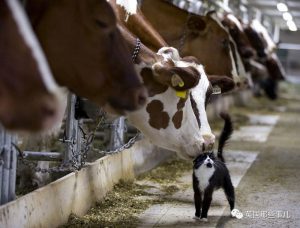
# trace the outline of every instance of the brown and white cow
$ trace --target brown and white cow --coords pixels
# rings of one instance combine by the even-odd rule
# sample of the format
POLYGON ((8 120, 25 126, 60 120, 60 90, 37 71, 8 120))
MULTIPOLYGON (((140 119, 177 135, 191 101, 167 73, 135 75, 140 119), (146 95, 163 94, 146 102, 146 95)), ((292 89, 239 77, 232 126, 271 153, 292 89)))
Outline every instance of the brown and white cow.
POLYGON ((178 47, 181 56, 195 56, 203 65, 208 76, 213 75, 217 76, 222 75, 227 76, 234 80, 237 85, 240 86, 240 80, 235 60, 235 51, 233 51, 234 45, 228 33, 214 12, 211 12, 204 16, 194 14, 178 8, 169 2, 160 0, 144 0, 141 9, 144 14, 153 26, 158 32, 167 42, 171 46, 178 47))
POLYGON ((44 55, 27 19, 23 9, 18 0, 0 0, 0 19, 1 23, 0 30, 0 121, 6 129, 12 130, 33 131, 47 130, 53 126, 62 119, 65 104, 62 99, 62 94, 54 80, 44 55))
POLYGON ((274 51, 275 51, 276 46, 267 31, 258 20, 254 20, 247 26, 245 26, 244 30, 251 44, 257 53, 257 57, 256 61, 265 66, 268 72, 268 77, 265 79, 261 78, 260 85, 264 90, 267 96, 271 99, 276 99, 278 95, 277 96, 277 91, 278 81, 284 80, 285 76, 285 72, 277 56, 274 51))
POLYGON ((226 13, 223 18, 222 23, 228 30, 229 31, 231 36, 235 42, 237 46, 237 49, 239 53, 243 60, 248 59, 254 56, 255 56, 255 51, 252 47, 249 40, 244 31, 243 25, 242 24, 239 19, 232 14, 230 13, 226 13))
POLYGON ((129 51, 116 25, 116 18, 112 9, 106 0, 28 0, 26 3, 26 9, 30 18, 33 27, 43 48, 55 78, 59 85, 68 87, 73 92, 80 96, 87 98, 97 104, 105 107, 110 106, 121 115, 125 111, 131 111, 141 107, 145 103, 146 95, 145 89, 142 85, 141 79, 137 75, 134 69, 129 51))
POLYGON ((222 22, 222 23, 228 30, 231 36, 234 41, 237 52, 238 50, 237 59, 238 67, 241 75, 243 75, 248 79, 248 83, 253 89, 254 85, 253 79, 251 76, 252 67, 256 67, 258 64, 253 62, 253 58, 257 55, 255 51, 252 47, 250 41, 249 41, 247 36, 244 31, 243 25, 240 20, 231 13, 227 13, 223 15, 222 22), (255 66, 251 64, 253 63, 256 65, 255 66))
MULTIPOLYGON (((176 49, 167 47, 160 49, 156 54, 146 47, 142 45, 136 61, 136 68, 141 76, 148 91, 149 96, 145 106, 139 110, 128 114, 128 120, 144 134, 153 144, 176 152, 181 158, 192 159, 204 151, 212 147, 215 138, 211 131, 205 110, 206 105, 213 91, 210 83, 202 66, 194 62, 198 61, 193 57, 188 57, 181 59, 176 49)), ((219 77, 212 82, 220 86, 224 92, 232 89, 232 83, 227 83, 228 77, 219 77)), ((122 33, 126 39, 131 49, 135 47, 135 39, 126 28, 122 27, 122 33)))

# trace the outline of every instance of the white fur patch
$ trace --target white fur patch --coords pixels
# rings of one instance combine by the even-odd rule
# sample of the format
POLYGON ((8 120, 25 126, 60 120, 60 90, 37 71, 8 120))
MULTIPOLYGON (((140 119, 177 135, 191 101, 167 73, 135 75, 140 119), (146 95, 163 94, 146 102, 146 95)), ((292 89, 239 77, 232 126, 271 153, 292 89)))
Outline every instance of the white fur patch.
POLYGON ((243 31, 243 29, 242 25, 238 19, 232 14, 228 14, 227 17, 227 18, 233 22, 238 28, 240 31, 243 31))
POLYGON ((210 168, 209 168, 206 166, 209 162, 213 164, 213 161, 207 156, 206 160, 203 163, 199 168, 194 171, 197 178, 199 182, 199 188, 201 192, 205 192, 204 191, 209 184, 209 181, 213 174, 214 174, 215 170, 214 166, 213 166, 210 168))
MULTIPOLYGON (((240 79, 238 75, 236 66, 232 48, 230 46, 230 50, 229 52, 232 65, 232 69, 231 73, 234 81, 235 83, 240 82, 240 79)), ((215 13, 213 14, 211 14, 210 17, 216 21, 220 27, 224 29, 227 33, 229 37, 230 41, 234 43, 234 42, 229 33, 228 29, 224 26, 223 25, 220 20, 217 14, 215 13)))
POLYGON ((122 7, 124 8, 127 13, 127 14, 131 15, 136 14, 137 10, 137 6, 138 6, 137 0, 117 0, 116 3, 122 7))
POLYGON ((198 110, 199 112, 199 116, 201 124, 200 129, 201 135, 211 135, 212 139, 215 136, 213 135, 207 118, 207 114, 205 109, 205 105, 206 93, 208 88, 210 84, 206 74, 202 65, 198 65, 197 68, 201 75, 201 78, 197 86, 191 90, 192 95, 197 105, 198 110))
POLYGON ((24 11, 20 5, 19 1, 15 0, 6 0, 7 4, 8 5, 10 9, 21 34, 30 49, 31 49, 33 58, 35 59, 37 63, 38 69, 40 72, 40 74, 45 85, 49 92, 56 92, 58 88, 58 86, 54 80, 46 59, 46 58, 34 33, 28 20, 26 15, 25 15, 24 11))
POLYGON ((267 30, 258 20, 254 19, 253 19, 250 25, 253 29, 262 34, 263 37, 267 43, 267 51, 268 53, 272 53, 276 47, 276 45, 270 36, 267 30))
POLYGON ((237 63, 237 65, 239 73, 239 81, 243 81, 247 80, 247 73, 246 71, 240 55, 238 51, 237 45, 236 44, 234 40, 232 40, 233 44, 235 48, 235 52, 237 63))

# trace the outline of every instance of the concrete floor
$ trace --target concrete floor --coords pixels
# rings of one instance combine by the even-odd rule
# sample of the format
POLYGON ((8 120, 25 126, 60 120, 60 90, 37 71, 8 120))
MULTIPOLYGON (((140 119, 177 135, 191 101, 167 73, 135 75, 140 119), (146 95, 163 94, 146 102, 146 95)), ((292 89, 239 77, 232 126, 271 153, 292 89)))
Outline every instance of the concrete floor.
MULTIPOLYGON (((171 203, 157 204, 152 206, 139 216, 139 227, 239 227, 300 227, 300 115, 300 100, 299 99, 289 100, 284 108, 273 107, 274 112, 269 110, 267 114, 259 115, 255 112, 248 110, 250 120, 247 126, 243 126, 233 135, 232 139, 224 153, 236 190, 236 207, 244 214, 242 219, 231 218, 229 209, 224 195, 222 191, 217 191, 213 198, 213 202, 208 214, 208 223, 193 220, 194 211, 193 196, 193 192, 191 186, 191 173, 185 173, 178 181, 183 184, 189 186, 186 190, 177 192, 170 196, 171 203)), ((152 183, 144 183, 149 186, 152 183)))

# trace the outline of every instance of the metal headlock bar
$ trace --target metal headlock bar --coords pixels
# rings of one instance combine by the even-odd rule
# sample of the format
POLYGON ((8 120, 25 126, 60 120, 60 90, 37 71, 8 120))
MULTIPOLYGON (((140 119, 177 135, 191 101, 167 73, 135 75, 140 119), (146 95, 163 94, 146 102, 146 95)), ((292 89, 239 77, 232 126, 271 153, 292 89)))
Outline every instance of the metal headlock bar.
POLYGON ((68 113, 66 121, 66 127, 63 139, 58 140, 65 144, 65 149, 63 154, 56 152, 45 152, 21 151, 14 143, 14 146, 20 154, 19 159, 24 164, 37 172, 47 173, 62 172, 70 172, 81 169, 85 165, 88 152, 92 150, 104 155, 109 155, 117 153, 129 148, 138 140, 141 138, 139 133, 132 138, 124 145, 124 129, 126 129, 125 118, 121 117, 115 120, 112 124, 108 125, 104 123, 106 115, 103 111, 97 120, 97 124, 94 130, 90 133, 85 133, 81 126, 84 121, 75 119, 75 112, 76 96, 72 94, 69 94, 68 99, 68 108, 67 106, 68 113), (105 124, 111 128, 111 133, 109 151, 100 150, 92 147, 96 135, 96 131, 105 124), (62 161, 61 165, 55 167, 51 167, 46 169, 37 167, 34 161, 38 160, 43 161, 62 161))
POLYGON ((1 205, 15 199, 15 195, 16 173, 16 166, 17 160, 16 151, 12 146, 12 142, 13 144, 16 140, 15 136, 6 132, 2 126, 0 126, 0 205, 1 205))
POLYGON ((97 124, 93 131, 89 133, 84 132, 82 128, 83 120, 81 119, 77 120, 75 117, 75 112, 76 96, 73 94, 68 94, 68 102, 66 124, 63 139, 58 140, 65 144, 65 149, 63 153, 55 152, 21 151, 17 145, 16 141, 16 136, 9 134, 0 125, 0 205, 15 199, 16 172, 17 158, 17 153, 19 154, 18 159, 24 164, 36 172, 48 173, 69 172, 80 170, 86 163, 88 152, 92 150, 104 155, 111 155, 120 152, 133 146, 135 142, 141 138, 140 132, 137 134, 126 143, 124 145, 124 131, 126 131, 126 126, 124 117, 117 118, 110 126, 104 122, 106 116, 105 112, 101 112, 97 120, 97 124), (110 151, 104 151, 93 148, 93 143, 98 129, 104 126, 108 126, 111 128, 110 143, 110 151), (36 161, 54 161, 61 162, 60 166, 51 167, 46 169, 44 168, 36 167, 36 161))

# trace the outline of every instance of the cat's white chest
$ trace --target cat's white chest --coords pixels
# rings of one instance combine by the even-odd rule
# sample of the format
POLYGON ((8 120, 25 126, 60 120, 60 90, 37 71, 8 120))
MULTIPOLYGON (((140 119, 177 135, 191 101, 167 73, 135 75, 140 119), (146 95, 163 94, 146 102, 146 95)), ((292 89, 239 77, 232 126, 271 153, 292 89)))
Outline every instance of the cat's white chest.
POLYGON ((215 168, 213 167, 211 168, 207 168, 206 165, 202 165, 197 169, 195 171, 195 175, 197 178, 199 182, 199 186, 198 186, 201 192, 203 192, 209 184, 209 181, 210 179, 214 173, 215 172, 215 168))

